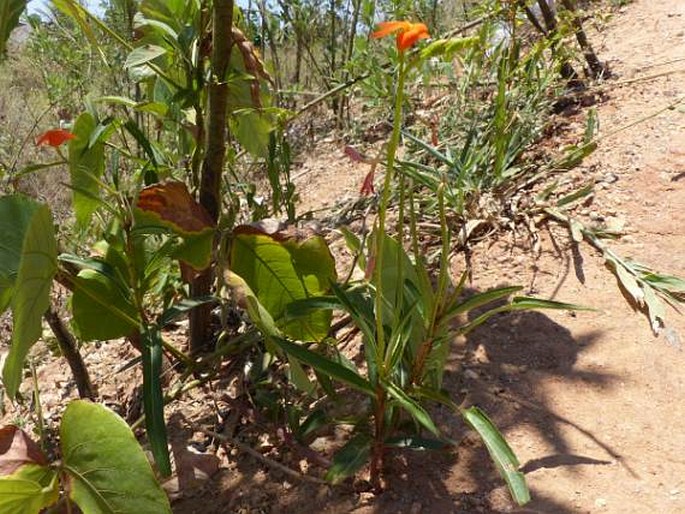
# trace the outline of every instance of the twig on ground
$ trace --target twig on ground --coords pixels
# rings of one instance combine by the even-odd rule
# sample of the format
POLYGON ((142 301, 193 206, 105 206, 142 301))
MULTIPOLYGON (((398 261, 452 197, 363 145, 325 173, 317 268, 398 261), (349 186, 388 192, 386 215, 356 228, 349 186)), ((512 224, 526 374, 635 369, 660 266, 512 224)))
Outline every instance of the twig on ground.
POLYGON ((303 481, 317 484, 330 486, 329 483, 319 478, 302 474, 278 462, 263 455, 248 445, 228 436, 206 429, 199 427, 195 427, 195 430, 215 438, 225 444, 229 444, 234 446, 255 458, 267 466, 282 472, 290 477, 303 481))

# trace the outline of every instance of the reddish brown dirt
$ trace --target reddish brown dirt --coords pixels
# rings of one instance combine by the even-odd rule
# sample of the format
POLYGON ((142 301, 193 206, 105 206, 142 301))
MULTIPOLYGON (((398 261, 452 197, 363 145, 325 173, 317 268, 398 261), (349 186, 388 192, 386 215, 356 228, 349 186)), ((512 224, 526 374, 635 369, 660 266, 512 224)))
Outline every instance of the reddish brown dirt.
MULTIPOLYGON (((587 513, 685 513, 685 431, 680 424, 685 423, 685 355, 679 341, 685 342, 685 318, 673 311, 668 312, 667 336, 654 337, 645 316, 630 309, 599 255, 588 246, 581 247, 582 273, 578 273, 568 250, 568 236, 561 228, 541 232, 543 253, 535 262, 528 251, 505 240, 484 242, 475 248, 472 288, 479 290, 502 284, 522 285, 539 296, 598 308, 598 312, 531 312, 495 318, 455 344, 444 386, 454 395, 480 406, 493 417, 519 456, 534 498, 523 510, 513 506, 483 447, 458 418, 436 410, 440 429, 462 444, 449 453, 394 455, 388 459, 388 489, 378 497, 350 484, 334 488, 294 480, 238 450, 206 452, 206 439, 196 428, 214 426, 217 412, 229 412, 233 392, 223 384, 192 392, 167 412, 176 456, 195 469, 167 485, 171 491, 182 487, 173 511, 180 514, 247 513, 441 513, 506 512, 564 514, 587 513)), ((611 136, 614 130, 657 111, 685 94, 681 73, 685 68, 685 4, 680 0, 638 0, 624 8, 593 41, 618 78, 608 84, 608 101, 597 107, 603 138, 599 148, 575 176, 599 181, 593 205, 580 208, 576 214, 625 226, 627 235, 611 245, 614 250, 667 273, 685 277, 685 116, 679 107, 611 136), (621 85, 621 81, 667 72, 671 74, 621 85)), ((319 147, 296 174, 306 210, 332 204, 344 196, 355 197, 368 166, 347 163, 341 150, 329 144, 319 147)), ((114 374, 115 368, 136 354, 118 342, 85 349, 87 360, 108 406, 132 405, 139 376, 133 370, 114 374)), ((55 423, 66 399, 75 395, 66 364, 44 354, 37 356, 43 406, 49 423, 55 423)), ((2 421, 27 421, 27 409, 10 407, 2 421)), ((273 450, 268 455, 295 468, 300 458, 273 450)), ((455 272, 463 265, 455 258, 455 272)), ((274 442, 264 438, 263 448, 274 442)))

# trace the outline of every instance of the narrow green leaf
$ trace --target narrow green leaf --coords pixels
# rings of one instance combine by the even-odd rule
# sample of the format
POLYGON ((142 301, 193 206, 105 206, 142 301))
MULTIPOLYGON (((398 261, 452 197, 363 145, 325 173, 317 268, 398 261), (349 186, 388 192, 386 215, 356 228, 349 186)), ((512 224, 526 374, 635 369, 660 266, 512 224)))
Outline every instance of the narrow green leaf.
POLYGON ((464 314, 483 306, 501 299, 506 298, 512 294, 523 289, 521 286, 512 286, 489 290, 481 293, 474 294, 462 302, 456 304, 446 312, 445 312, 443 317, 450 320, 459 315, 464 314))
POLYGON ((190 298, 184 299, 173 305, 164 311, 160 316, 158 321, 158 325, 161 329, 175 320, 197 306, 217 302, 217 298, 213 296, 204 296, 206 297, 190 298))
POLYGON ((65 469, 70 477, 70 498, 87 514, 140 514, 145 513, 172 514, 166 495, 157 482, 147 459, 126 422, 106 407, 86 401, 77 400, 70 403, 65 411, 60 429, 61 448, 65 469))
POLYGON ((281 338, 274 338, 274 343, 289 356, 290 356, 341 382, 370 396, 375 397, 375 393, 374 389, 370 383, 357 373, 308 349, 302 345, 296 344, 281 338))
POLYGON ((363 467, 369 460, 371 450, 372 440, 368 435, 362 434, 357 434, 344 445, 335 455, 331 466, 325 475, 325 479, 336 485, 346 478, 353 475, 363 467))
POLYGON ((389 447, 403 449, 409 449, 417 451, 434 450, 443 450, 450 445, 444 441, 432 439, 410 436, 391 437, 384 442, 384 446, 389 447))
POLYGON ((162 364, 162 345, 161 336, 158 331, 150 331, 144 335, 142 354, 143 360, 143 401, 145 416, 147 437, 154 457, 161 474, 166 477, 171 475, 171 468, 168 447, 166 425, 164 417, 164 400, 161 382, 162 364))
POLYGON ((512 450, 500 432, 484 412, 474 406, 462 412, 463 417, 468 425, 476 431, 484 442, 500 474, 505 480, 514 499, 521 507, 530 501, 530 495, 523 472, 518 471, 520 463, 512 450))
POLYGON ((382 380, 381 383, 383 387, 398 403, 403 408, 412 415, 414 419, 434 434, 439 436, 439 431, 428 413, 420 405, 398 386, 391 382, 382 380))

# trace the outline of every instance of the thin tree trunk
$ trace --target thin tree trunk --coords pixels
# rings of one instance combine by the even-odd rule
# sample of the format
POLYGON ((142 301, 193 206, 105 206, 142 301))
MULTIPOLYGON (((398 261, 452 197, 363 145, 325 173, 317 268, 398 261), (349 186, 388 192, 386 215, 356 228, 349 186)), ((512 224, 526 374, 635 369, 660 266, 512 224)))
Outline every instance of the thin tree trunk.
POLYGON ((79 351, 78 345, 75 339, 63 321, 54 307, 50 306, 48 310, 44 315, 44 318, 50 327, 58 343, 59 347, 67 362, 72 372, 80 398, 95 399, 96 395, 95 389, 92 384, 87 368, 79 351))
MULTIPOLYGON (((555 14, 550 7, 546 0, 538 0, 538 4, 544 20, 547 30, 547 37, 557 39, 557 23, 555 14)), ((568 61, 568 60, 564 59, 561 65, 560 73, 563 78, 570 81, 579 81, 578 75, 568 61)), ((553 42, 552 51, 556 56, 559 53, 560 41, 553 42)))
MULTIPOLYGON (((274 80, 277 91, 281 91, 283 89, 282 84, 283 80, 282 75, 280 60, 277 47, 275 42, 275 38, 269 26, 267 18, 268 13, 265 0, 260 0, 259 5, 260 12, 263 20, 263 29, 266 33, 266 37, 268 40, 268 45, 272 56, 274 68, 274 80)), ((281 99, 277 96, 279 100, 281 99)))
POLYGON ((591 77, 595 79, 601 78, 602 76, 606 75, 607 71, 605 67, 600 61, 590 43, 585 32, 580 18, 578 15, 576 6, 574 0, 561 0, 562 4, 571 13, 571 22, 574 29, 575 35, 589 68, 591 77))
MULTIPOLYGON (((232 43, 232 29, 234 4, 233 0, 213 0, 213 39, 211 69, 212 73, 211 81, 208 87, 208 107, 207 111, 208 125, 206 133, 206 150, 200 179, 199 200, 214 221, 218 221, 221 209, 220 188, 226 150, 227 124, 227 90, 226 78, 232 43)), ((195 354, 205 349, 210 333, 211 305, 207 304, 194 308, 190 314, 190 353, 195 354)), ((195 297, 209 295, 214 279, 214 273, 211 267, 199 275, 191 285, 191 296, 195 297)))
MULTIPOLYGON (((354 50, 354 44, 357 32, 356 31, 360 14, 362 0, 352 0, 353 10, 350 29, 347 44, 346 52, 344 58, 343 67, 351 61, 354 50)), ((349 95, 344 95, 340 103, 339 114, 339 118, 341 125, 346 111, 349 113, 349 95)), ((349 70, 345 69, 341 82, 344 83, 349 80, 349 70)))

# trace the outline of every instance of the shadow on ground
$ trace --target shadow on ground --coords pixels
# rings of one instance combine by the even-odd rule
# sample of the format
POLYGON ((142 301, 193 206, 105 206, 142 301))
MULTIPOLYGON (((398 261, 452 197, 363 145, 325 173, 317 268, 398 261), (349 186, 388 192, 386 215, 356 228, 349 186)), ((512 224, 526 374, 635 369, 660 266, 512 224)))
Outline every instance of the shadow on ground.
MULTIPOLYGON (((574 514, 573 506, 559 504, 532 489, 533 500, 524 508, 515 507, 479 438, 467 428, 459 417, 440 407, 432 412, 443 433, 460 443, 452 452, 411 453, 405 452, 390 454, 386 461, 387 490, 378 497, 356 491, 350 484, 334 489, 310 483, 295 483, 242 454, 235 456, 235 469, 222 471, 191 497, 175 504, 174 511, 179 514, 233 512, 343 513, 443 513, 506 512, 574 514)), ((467 405, 478 405, 490 416, 503 433, 509 434, 522 426, 552 450, 521 463, 523 472, 529 474, 544 468, 550 468, 606 465, 622 458, 600 436, 557 414, 554 400, 545 393, 545 383, 549 381, 580 382, 587 387, 610 388, 617 377, 575 368, 578 355, 597 342, 599 334, 589 333, 575 340, 568 330, 542 312, 501 313, 456 342, 444 380, 444 386, 454 399, 467 405), (578 455, 571 452, 563 432, 569 428, 581 432, 590 442, 588 454, 578 455)))

